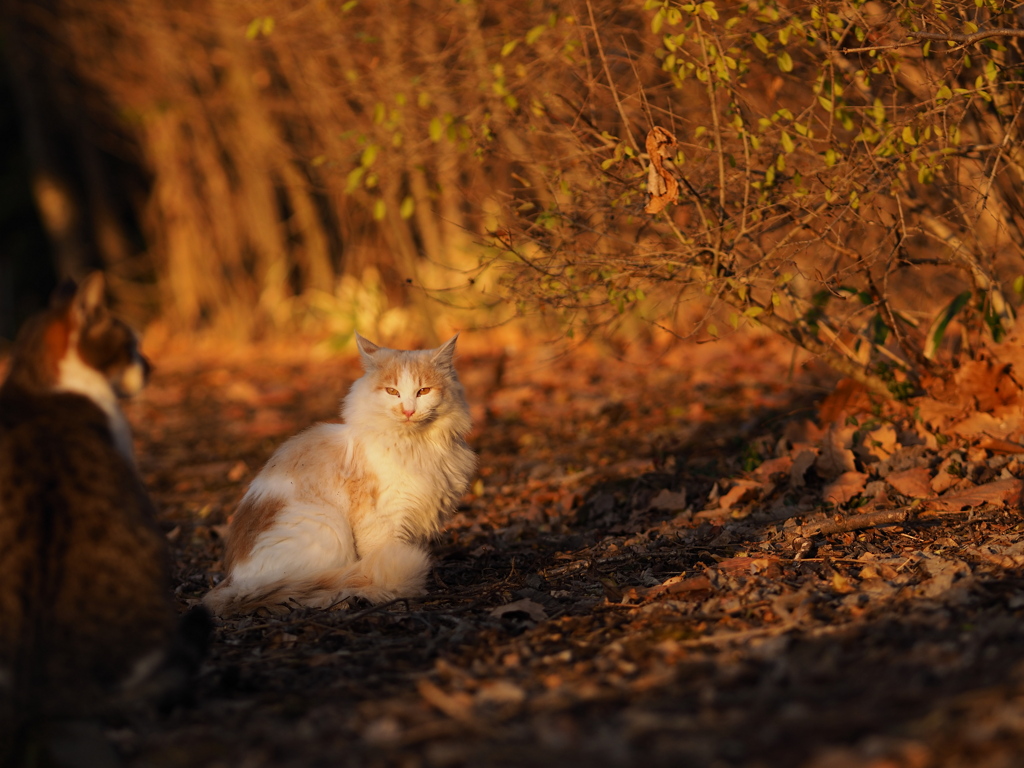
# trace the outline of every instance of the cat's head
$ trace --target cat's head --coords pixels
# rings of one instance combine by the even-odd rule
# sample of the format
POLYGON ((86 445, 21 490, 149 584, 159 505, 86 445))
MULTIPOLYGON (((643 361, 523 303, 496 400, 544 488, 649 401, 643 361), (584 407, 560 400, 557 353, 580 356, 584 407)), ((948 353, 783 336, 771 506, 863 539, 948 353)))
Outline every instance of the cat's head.
POLYGON ((469 420, 464 391, 456 375, 453 359, 458 334, 436 349, 406 351, 383 348, 357 334, 357 345, 366 374, 353 386, 352 396, 346 398, 344 413, 347 423, 360 421, 375 413, 378 423, 382 415, 387 423, 411 430, 426 427, 446 419, 469 420))
POLYGON ((105 299, 104 275, 96 271, 78 285, 68 280, 55 292, 49 309, 26 323, 16 341, 10 376, 31 389, 77 392, 104 404, 112 395, 131 396, 143 388, 149 372, 149 362, 139 353, 137 337, 130 327, 110 314, 105 299))

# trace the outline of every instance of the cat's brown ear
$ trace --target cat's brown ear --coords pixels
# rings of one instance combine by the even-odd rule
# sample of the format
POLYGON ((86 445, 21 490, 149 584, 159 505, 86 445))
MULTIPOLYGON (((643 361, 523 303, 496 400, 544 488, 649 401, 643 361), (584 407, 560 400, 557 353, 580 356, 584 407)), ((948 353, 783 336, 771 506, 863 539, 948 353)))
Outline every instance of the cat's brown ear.
POLYGON ((434 362, 452 367, 455 347, 459 335, 457 332, 454 336, 437 349, 432 358, 434 362))
POLYGON ((356 344, 365 367, 374 365, 373 356, 380 351, 381 347, 368 340, 356 332, 356 344))

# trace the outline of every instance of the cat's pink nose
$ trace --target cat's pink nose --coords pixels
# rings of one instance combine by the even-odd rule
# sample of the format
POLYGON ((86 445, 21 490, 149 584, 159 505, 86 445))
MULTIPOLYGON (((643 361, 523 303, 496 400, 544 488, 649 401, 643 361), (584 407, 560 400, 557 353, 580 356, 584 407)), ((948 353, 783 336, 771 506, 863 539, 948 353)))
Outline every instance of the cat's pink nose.
POLYGON ((404 409, 403 407, 403 413, 406 417, 407 419, 412 417, 413 414, 414 416, 415 410, 412 410, 404 409))

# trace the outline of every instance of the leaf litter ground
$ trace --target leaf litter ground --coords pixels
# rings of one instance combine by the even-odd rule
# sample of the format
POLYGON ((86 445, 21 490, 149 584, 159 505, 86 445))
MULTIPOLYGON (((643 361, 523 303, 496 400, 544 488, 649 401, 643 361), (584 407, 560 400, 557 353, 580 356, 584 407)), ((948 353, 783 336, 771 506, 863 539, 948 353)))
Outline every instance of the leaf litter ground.
MULTIPOLYGON (((137 766, 718 766, 897 767, 1018 765, 1024 750, 1024 539, 1020 514, 1024 453, 1013 347, 993 348, 905 408, 880 406, 765 335, 743 334, 714 344, 621 352, 584 345, 556 355, 551 348, 464 349, 459 364, 478 425, 471 440, 481 459, 480 476, 438 543, 429 596, 384 606, 354 605, 220 621, 190 708, 113 733, 129 764, 137 766)), ((177 594, 184 609, 219 580, 223 527, 250 480, 283 439, 318 420, 335 419, 339 399, 359 372, 355 359, 277 353, 258 348, 225 361, 166 354, 145 394, 128 406, 143 476, 157 502, 175 559, 177 594)))

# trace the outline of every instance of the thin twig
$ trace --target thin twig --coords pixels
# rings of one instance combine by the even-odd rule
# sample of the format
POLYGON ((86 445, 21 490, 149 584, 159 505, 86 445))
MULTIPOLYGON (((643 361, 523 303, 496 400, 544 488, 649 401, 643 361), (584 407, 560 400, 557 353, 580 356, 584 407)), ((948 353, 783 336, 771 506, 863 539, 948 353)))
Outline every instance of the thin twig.
POLYGON ((630 128, 629 121, 618 95, 605 54, 594 15, 591 0, 587 0, 588 13, 598 52, 612 96, 621 119, 629 141, 634 150, 639 156, 641 149, 630 128))
POLYGON ((962 48, 993 37, 1024 37, 1024 30, 1009 28, 990 29, 969 34, 924 32, 910 32, 909 35, 920 40, 948 41, 960 43, 959 47, 952 50, 958 50, 962 48))
POLYGON ((1008 37, 1019 38, 1024 37, 1024 29, 1001 28, 968 34, 945 32, 907 32, 912 40, 884 45, 837 49, 844 54, 871 52, 876 51, 893 50, 916 45, 921 41, 946 41, 960 44, 943 52, 948 53, 962 50, 968 46, 995 37, 1008 37))

